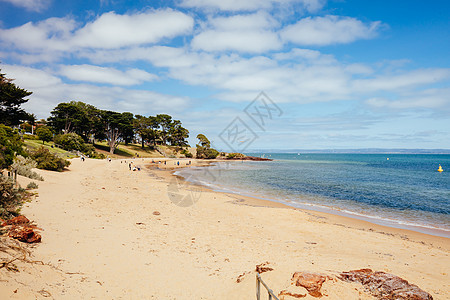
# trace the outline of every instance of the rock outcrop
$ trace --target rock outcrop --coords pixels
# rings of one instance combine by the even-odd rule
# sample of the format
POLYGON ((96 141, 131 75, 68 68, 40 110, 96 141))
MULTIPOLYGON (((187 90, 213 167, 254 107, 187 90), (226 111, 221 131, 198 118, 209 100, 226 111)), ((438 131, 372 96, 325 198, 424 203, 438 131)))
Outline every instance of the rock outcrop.
POLYGON ((379 271, 374 272, 370 269, 361 269, 359 270, 354 270, 340 273, 338 278, 344 281, 351 282, 359 282, 373 295, 381 299, 392 300, 406 299, 415 300, 432 300, 433 298, 430 294, 424 291, 417 286, 395 275, 379 271))

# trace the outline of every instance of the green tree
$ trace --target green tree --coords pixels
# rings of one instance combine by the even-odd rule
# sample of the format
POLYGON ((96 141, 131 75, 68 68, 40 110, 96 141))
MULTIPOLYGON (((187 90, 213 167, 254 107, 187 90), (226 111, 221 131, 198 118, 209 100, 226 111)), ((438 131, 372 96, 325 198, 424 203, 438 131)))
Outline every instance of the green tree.
POLYGON ((33 93, 17 87, 12 81, 14 80, 6 78, 5 74, 1 73, 1 68, 0 71, 0 123, 11 126, 15 125, 19 125, 20 123, 28 118, 28 115, 20 106, 29 100, 24 98, 27 97, 33 93))
POLYGON ((102 130, 102 125, 100 121, 100 110, 94 106, 80 101, 73 101, 65 103, 61 103, 56 106, 51 113, 51 115, 48 119, 49 125, 57 133, 69 133, 74 132, 83 138, 87 143, 91 138, 93 145, 95 141, 93 135, 97 132, 102 130))
POLYGON ((45 126, 39 126, 41 127, 37 128, 36 133, 40 140, 42 140, 43 144, 52 140, 53 136, 53 134, 49 127, 45 126))
POLYGON ((25 155, 23 148, 23 143, 18 132, 7 126, 0 124, 0 169, 7 168, 13 163, 14 157, 18 154, 25 155))
POLYGON ((198 134, 197 137, 198 141, 199 139, 199 144, 201 147, 205 147, 209 148, 210 146, 210 142, 205 135, 201 134, 198 134))
POLYGON ((171 128, 172 122, 172 118, 170 115, 164 114, 158 114, 157 117, 156 115, 157 121, 160 127, 160 137, 163 143, 164 146, 165 144, 166 146, 168 137, 170 126, 171 128))
POLYGON ((148 142, 149 138, 150 124, 149 118, 140 115, 136 115, 134 120, 133 121, 133 127, 136 133, 140 136, 141 140, 141 146, 143 150, 145 146, 145 142, 148 142))
POLYGON ((128 145, 134 138, 134 130, 133 126, 134 116, 131 112, 125 112, 121 114, 120 119, 119 127, 121 132, 121 135, 126 145, 128 145))
POLYGON ((61 133, 59 132, 68 133, 73 132, 78 125, 83 122, 83 113, 79 106, 77 106, 75 100, 67 103, 60 103, 51 111, 51 115, 48 119, 48 125, 54 129, 56 133, 61 133))
POLYGON ((112 155, 119 144, 121 140, 125 140, 130 133, 130 127, 132 133, 133 125, 133 114, 128 112, 122 113, 111 111, 100 111, 100 122, 102 125, 103 131, 102 135, 106 138, 110 151, 112 155))
POLYGON ((189 131, 185 128, 181 126, 181 121, 175 119, 172 123, 168 132, 169 135, 168 138, 169 141, 172 146, 177 146, 184 147, 188 146, 188 142, 185 140, 190 137, 189 136, 189 131))
POLYGON ((66 134, 60 134, 55 136, 54 138, 54 142, 63 149, 68 151, 75 150, 79 151, 84 152, 85 148, 84 141, 81 136, 75 133, 70 133, 66 134))
POLYGON ((214 159, 219 155, 218 151, 210 147, 210 142, 205 135, 201 134, 197 134, 197 139, 199 139, 199 144, 196 145, 197 151, 197 158, 214 159))

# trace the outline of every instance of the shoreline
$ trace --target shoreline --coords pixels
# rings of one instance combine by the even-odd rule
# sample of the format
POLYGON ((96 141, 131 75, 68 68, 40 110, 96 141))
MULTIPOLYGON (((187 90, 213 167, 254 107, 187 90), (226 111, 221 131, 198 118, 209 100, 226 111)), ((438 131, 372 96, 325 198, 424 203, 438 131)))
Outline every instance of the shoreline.
MULTIPOLYGON (((447 269, 450 264, 450 244, 448 239, 404 230, 380 226, 354 219, 312 211, 293 209, 283 204, 242 196, 211 191, 201 186, 201 197, 191 205, 184 206, 174 200, 171 194, 185 196, 197 192, 200 188, 185 182, 177 182, 177 177, 171 174, 173 169, 130 171, 128 164, 131 160, 136 165, 146 165, 151 159, 96 160, 88 159, 84 162, 74 158, 68 171, 60 173, 37 170, 46 180, 39 183, 38 197, 23 207, 23 214, 41 228, 42 242, 29 248, 32 252, 28 262, 17 261, 18 273, 1 269, 0 299, 42 299, 46 297, 74 299, 232 299, 255 299, 255 266, 263 263, 274 270, 262 274, 264 280, 275 293, 291 288, 290 279, 295 271, 309 271, 335 276, 340 272, 368 268, 397 275, 431 293, 435 299, 448 299, 450 295, 450 276, 447 269), (177 190, 171 189, 174 183, 179 183, 177 190)), ((348 299, 374 300, 361 286, 333 279, 324 283, 322 290, 329 300, 348 299)), ((316 299, 308 295, 304 299, 316 299)))
MULTIPOLYGON (((359 213, 356 212, 346 211, 348 209, 342 209, 305 203, 298 203, 291 201, 285 201, 268 197, 264 195, 252 195, 251 193, 244 191, 242 192, 237 190, 233 191, 228 188, 222 188, 216 185, 211 185, 203 183, 195 183, 185 179, 182 175, 174 174, 184 168, 180 166, 171 170, 172 174, 190 183, 190 184, 199 185, 214 192, 222 193, 231 195, 235 195, 249 199, 253 199, 267 203, 263 206, 273 206, 274 203, 287 208, 323 213, 362 221, 375 225, 381 226, 394 229, 399 229, 443 238, 450 239, 450 231, 445 229, 417 224, 402 224, 403 220, 396 220, 359 213)), ((201 164, 194 165, 194 167, 207 167, 216 162, 221 162, 221 160, 213 160, 211 161, 206 161, 201 164)))

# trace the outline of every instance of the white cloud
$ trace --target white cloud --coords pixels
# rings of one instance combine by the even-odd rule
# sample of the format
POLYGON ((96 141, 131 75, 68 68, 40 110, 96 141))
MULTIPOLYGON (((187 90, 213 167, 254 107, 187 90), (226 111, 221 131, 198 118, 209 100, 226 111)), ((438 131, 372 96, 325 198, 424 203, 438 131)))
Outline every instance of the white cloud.
POLYGON ((67 18, 50 18, 35 24, 30 22, 18 27, 7 29, 0 29, 0 41, 5 44, 10 44, 19 49, 29 51, 33 53, 44 50, 48 50, 52 51, 59 50, 64 50, 70 48, 70 40, 72 32, 75 28, 76 24, 74 20, 67 18))
POLYGON ((146 13, 141 13, 130 15, 119 15, 112 12, 104 14, 93 22, 88 24, 81 29, 77 31, 73 39, 73 44, 77 46, 99 48, 117 48, 136 45, 155 43, 165 38, 172 38, 179 35, 190 33, 193 27, 193 21, 192 17, 180 12, 167 9, 165 10, 153 11, 146 13))
POLYGON ((396 75, 384 75, 366 79, 358 79, 353 82, 354 90, 359 91, 369 92, 376 91, 388 91, 411 90, 424 85, 437 83, 450 78, 450 69, 421 69, 403 73, 396 75))
POLYGON ((349 17, 341 17, 332 15, 328 15, 323 17, 309 17, 302 19, 296 23, 288 26, 283 29, 280 34, 284 41, 300 45, 316 45, 320 46, 334 44, 349 43, 359 39, 367 39, 372 38, 377 35, 378 31, 382 25, 379 21, 373 22, 366 24, 357 19, 349 17))
POLYGON ((226 51, 228 50, 241 52, 258 53, 279 49, 282 45, 277 34, 272 29, 279 24, 268 14, 261 12, 245 15, 237 15, 229 17, 219 17, 208 20, 207 28, 194 37, 191 44, 194 49, 200 49, 206 51, 226 51))
POLYGON ((47 118, 50 112, 58 103, 72 101, 80 101, 91 104, 101 109, 111 110, 120 112, 129 111, 136 114, 153 115, 156 113, 168 113, 174 115, 178 114, 189 107, 190 98, 186 97, 173 96, 150 91, 129 89, 120 87, 112 87, 108 88, 87 84, 67 84, 62 82, 60 78, 54 75, 50 71, 27 67, 11 65, 2 65, 2 72, 7 74, 7 78, 16 78, 15 83, 20 87, 33 92, 29 101, 22 106, 28 111, 34 113, 40 118, 47 118))
POLYGON ((448 111, 450 107, 450 89, 446 88, 441 89, 428 89, 421 91, 416 91, 413 93, 409 92, 402 94, 400 99, 391 100, 391 99, 381 97, 377 97, 371 98, 365 101, 366 104, 372 107, 380 109, 383 108, 399 110, 410 109, 444 109, 448 111))
POLYGON ((50 18, 37 23, 27 23, 21 26, 9 29, 0 29, 0 45, 11 48, 12 46, 20 50, 20 54, 9 54, 13 56, 17 56, 24 61, 35 62, 39 59, 45 59, 49 61, 53 61, 62 56, 71 53, 75 53, 81 49, 111 49, 155 43, 181 35, 191 33, 194 21, 191 16, 169 9, 125 15, 119 15, 112 12, 103 14, 93 22, 87 24, 83 27, 79 28, 74 20, 69 18, 50 18))
POLYGON ((281 45, 277 35, 274 33, 269 32, 247 31, 230 31, 220 32, 212 30, 203 32, 194 38, 192 42, 192 47, 195 49, 200 49, 206 51, 234 51, 252 53, 260 53, 281 48, 281 45))
POLYGON ((88 65, 69 65, 65 66, 61 66, 60 74, 72 80, 77 81, 101 83, 123 86, 134 85, 140 84, 147 81, 152 81, 158 78, 156 75, 137 69, 130 69, 124 72, 113 68, 88 65))
POLYGON ((303 9, 308 11, 313 12, 317 11, 323 7, 326 1, 327 0, 263 0, 265 1, 257 0, 244 0, 246 1, 238 0, 180 0, 179 2, 181 6, 191 8, 196 8, 210 10, 233 11, 231 12, 244 11, 254 11, 262 9, 269 9, 274 6, 281 5, 297 4, 303 9))
POLYGON ((47 8, 50 4, 52 0, 0 0, 0 2, 5 2, 10 3, 16 6, 24 8, 30 11, 34 11, 39 12, 47 8))
POLYGON ((43 87, 54 86, 62 83, 62 81, 57 77, 50 74, 50 73, 43 70, 36 69, 18 65, 2 65, 2 73, 6 73, 6 77, 14 79, 15 84, 22 88, 28 89, 32 91, 36 88, 43 87))

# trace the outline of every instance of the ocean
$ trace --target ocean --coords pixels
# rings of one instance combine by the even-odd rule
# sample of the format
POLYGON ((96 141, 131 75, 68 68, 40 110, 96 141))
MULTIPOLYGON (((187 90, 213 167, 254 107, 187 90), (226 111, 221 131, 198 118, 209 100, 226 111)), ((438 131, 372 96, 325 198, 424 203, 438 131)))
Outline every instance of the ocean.
MULTIPOLYGON (((333 154, 269 153, 264 156, 275 160, 271 161, 224 161, 208 167, 196 167, 179 170, 175 173, 194 183, 208 186, 214 190, 233 193, 284 203, 294 207, 327 212, 365 220, 374 223, 393 227, 407 229, 450 238, 450 155, 415 154, 333 154), (437 172, 440 164, 445 172, 437 172)), ((258 157, 264 154, 250 154, 258 157)))

